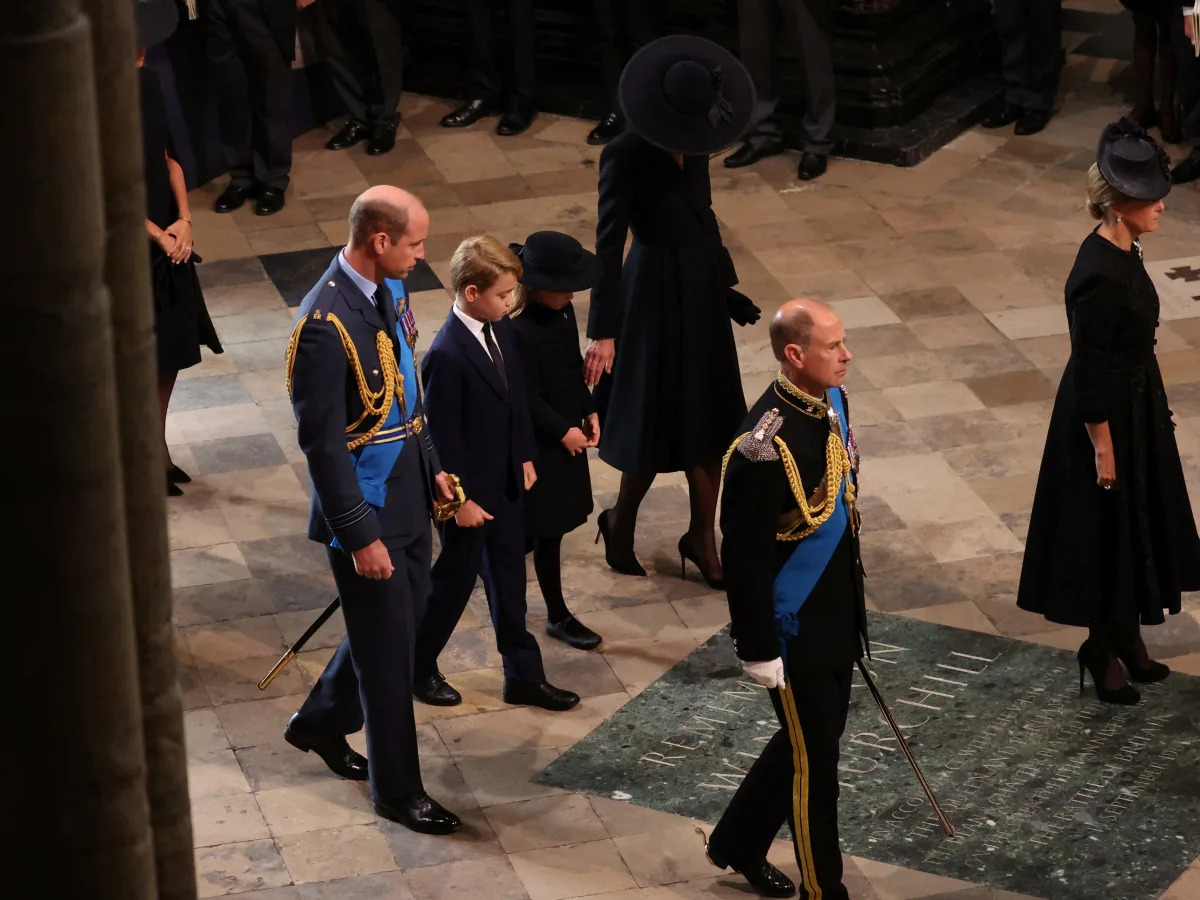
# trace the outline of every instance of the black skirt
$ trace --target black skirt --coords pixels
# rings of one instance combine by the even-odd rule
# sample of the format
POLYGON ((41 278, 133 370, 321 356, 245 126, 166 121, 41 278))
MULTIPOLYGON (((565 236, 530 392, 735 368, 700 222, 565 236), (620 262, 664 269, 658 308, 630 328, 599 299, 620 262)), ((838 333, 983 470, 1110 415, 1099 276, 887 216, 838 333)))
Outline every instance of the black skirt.
POLYGON ((160 374, 178 371, 198 364, 201 360, 201 346, 207 346, 213 353, 223 353, 222 348, 204 301, 194 260, 175 265, 157 245, 151 244, 151 272, 154 297, 158 368, 160 374))
POLYGON ((1070 391, 1070 363, 1052 415, 1034 502, 1017 604, 1056 623, 1075 626, 1110 625, 1121 627, 1160 624, 1181 609, 1181 590, 1200 590, 1200 548, 1157 361, 1120 374, 1110 395, 1109 417, 1118 481, 1110 491, 1098 486, 1093 448, 1070 391))

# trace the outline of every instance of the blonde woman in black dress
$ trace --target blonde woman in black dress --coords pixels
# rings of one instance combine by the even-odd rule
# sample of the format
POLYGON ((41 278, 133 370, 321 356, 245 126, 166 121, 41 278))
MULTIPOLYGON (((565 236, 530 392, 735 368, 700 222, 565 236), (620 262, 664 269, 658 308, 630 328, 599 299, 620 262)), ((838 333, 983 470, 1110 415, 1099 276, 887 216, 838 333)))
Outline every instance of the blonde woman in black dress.
POLYGON ((1166 155, 1142 129, 1126 120, 1106 128, 1088 176, 1088 211, 1100 224, 1084 241, 1066 285, 1066 309, 1070 327, 1071 355, 1063 374, 1051 419, 1032 512, 1017 605, 1059 624, 1087 627, 1090 634, 1078 651, 1081 690, 1084 670, 1089 670, 1101 701, 1123 704, 1137 703, 1141 695, 1129 682, 1156 682, 1168 677, 1168 667, 1150 658, 1140 629, 1181 611, 1181 591, 1200 590, 1200 547, 1175 438, 1172 415, 1154 351, 1160 301, 1143 264, 1140 237, 1156 230, 1171 186, 1166 155))

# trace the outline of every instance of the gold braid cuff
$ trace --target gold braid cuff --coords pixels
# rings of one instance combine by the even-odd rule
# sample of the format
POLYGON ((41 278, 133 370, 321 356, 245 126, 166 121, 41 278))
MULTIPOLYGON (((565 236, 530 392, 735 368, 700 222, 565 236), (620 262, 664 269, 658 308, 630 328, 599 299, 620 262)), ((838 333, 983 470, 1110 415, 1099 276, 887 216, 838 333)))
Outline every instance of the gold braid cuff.
MULTIPOLYGON (((337 329, 349 362, 353 370, 359 395, 364 411, 356 420, 345 428, 347 434, 354 432, 368 417, 376 417, 375 423, 366 430, 347 441, 347 450, 354 450, 368 443, 381 430, 395 400, 400 403, 401 419, 407 419, 404 396, 404 378, 399 372, 391 341, 385 330, 376 333, 376 345, 384 382, 378 391, 371 391, 354 342, 344 326, 334 314, 328 313, 323 318, 337 329)), ((289 399, 292 395, 293 373, 301 330, 310 317, 306 316, 298 321, 289 340, 286 357, 286 380, 289 399)), ((312 315, 312 320, 320 322, 322 315, 318 309, 312 315)))

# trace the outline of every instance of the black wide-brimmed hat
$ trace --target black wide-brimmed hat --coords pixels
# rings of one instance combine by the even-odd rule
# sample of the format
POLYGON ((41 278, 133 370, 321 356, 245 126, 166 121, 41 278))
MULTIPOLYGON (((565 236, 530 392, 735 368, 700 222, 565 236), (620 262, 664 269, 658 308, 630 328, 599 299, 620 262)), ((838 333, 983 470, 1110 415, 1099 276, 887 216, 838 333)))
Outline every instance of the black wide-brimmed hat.
POLYGON ((1164 150, 1139 126, 1127 118, 1107 126, 1100 139, 1097 150, 1097 166, 1104 179, 1115 189, 1129 198, 1145 201, 1155 201, 1164 198, 1171 190, 1170 161, 1164 150))
POLYGON ((539 231, 530 235, 524 244, 513 243, 508 246, 520 260, 523 268, 520 283, 535 289, 558 292, 574 292, 592 288, 600 279, 602 268, 596 255, 585 249, 573 236, 553 231, 539 231))
POLYGON ((162 43, 173 33, 178 24, 179 15, 178 8, 174 0, 134 0, 134 13, 137 36, 137 48, 144 49, 162 43))
POLYGON ((724 149, 742 137, 749 125, 755 102, 755 89, 748 71, 730 51, 707 39, 686 35, 672 35, 655 40, 641 48, 630 60, 621 75, 618 92, 621 109, 633 130, 647 141, 669 152, 687 155, 707 155, 724 149))

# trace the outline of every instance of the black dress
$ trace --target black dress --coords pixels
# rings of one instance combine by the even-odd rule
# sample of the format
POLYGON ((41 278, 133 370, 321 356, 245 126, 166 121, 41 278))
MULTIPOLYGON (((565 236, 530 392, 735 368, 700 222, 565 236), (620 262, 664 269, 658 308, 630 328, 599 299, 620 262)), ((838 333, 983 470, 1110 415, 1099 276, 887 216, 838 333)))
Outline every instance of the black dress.
POLYGON ((559 312, 532 301, 520 315, 512 319, 528 388, 529 403, 538 449, 535 465, 537 480, 525 499, 526 536, 530 538, 560 537, 585 523, 593 508, 587 453, 571 456, 560 441, 571 427, 581 427, 584 419, 595 411, 593 399, 584 382, 578 330, 573 307, 569 304, 559 312))
MULTIPOLYGON (((154 297, 158 368, 161 373, 181 370, 201 362, 200 345, 206 345, 214 354, 223 352, 205 304, 193 260, 176 265, 152 239, 149 243, 152 287, 154 297)), ((147 218, 161 228, 167 228, 178 219, 178 210, 170 184, 166 158, 170 143, 166 121, 165 102, 157 76, 152 70, 144 67, 140 69, 142 121, 147 218)))
POLYGON ((1181 610, 1181 591, 1200 590, 1200 544, 1192 514, 1166 396, 1154 348, 1159 309, 1158 296, 1136 248, 1128 253, 1094 232, 1084 240, 1065 289, 1072 350, 1056 397, 1034 500, 1018 596, 1018 606, 1062 625, 1130 627, 1164 623, 1164 609, 1173 614, 1181 610), (1115 487, 1106 491, 1097 484, 1094 451, 1084 423, 1109 423, 1117 471, 1115 487))
POLYGON ((726 292, 738 279, 712 210, 708 157, 687 157, 682 168, 669 154, 628 131, 606 145, 600 159, 597 252, 604 268, 601 280, 591 293, 588 336, 593 339, 615 338, 616 356, 610 385, 602 381, 598 393, 603 423, 599 457, 622 472, 639 475, 685 470, 699 463, 719 461, 746 411, 726 292), (628 231, 634 235, 627 260, 621 263, 628 231))

